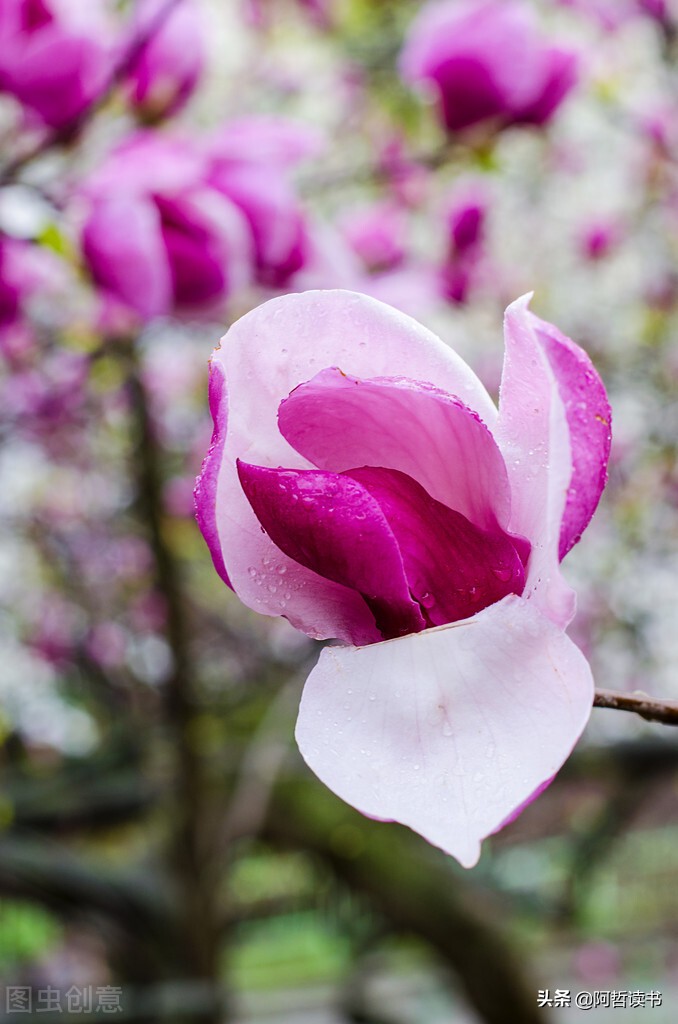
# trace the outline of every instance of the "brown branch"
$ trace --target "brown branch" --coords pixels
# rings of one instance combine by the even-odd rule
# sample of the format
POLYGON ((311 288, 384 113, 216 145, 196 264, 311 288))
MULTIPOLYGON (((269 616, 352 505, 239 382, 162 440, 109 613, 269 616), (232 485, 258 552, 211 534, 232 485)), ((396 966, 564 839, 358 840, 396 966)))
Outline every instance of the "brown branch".
POLYGON ((59 127, 43 136, 25 150, 17 154, 0 172, 0 186, 11 184, 19 173, 29 164, 53 148, 70 143, 76 138, 91 119, 109 99, 111 95, 130 70, 143 49, 147 44, 162 27, 173 11, 184 0, 168 0, 165 4, 141 31, 136 34, 113 67, 101 89, 82 110, 59 127))
POLYGON ((626 711, 634 713, 649 721, 658 722, 669 725, 678 726, 678 701, 657 699, 642 693, 627 694, 599 688, 595 693, 593 705, 595 707, 626 711))
MULTIPOLYGON (((163 470, 164 454, 154 421, 136 343, 121 343, 116 348, 126 368, 133 440, 132 463, 136 486, 139 515, 146 528, 153 555, 156 587, 164 598, 167 611, 166 638, 172 654, 173 667, 163 689, 165 715, 176 758, 174 783, 173 834, 171 841, 170 863, 177 885, 179 911, 183 924, 185 967, 192 977, 212 982, 216 994, 218 987, 219 922, 213 894, 219 866, 214 851, 206 840, 206 831, 211 815, 207 804, 206 782, 202 757, 196 741, 195 662, 193 655, 181 566, 168 537, 163 497, 163 470)), ((223 1021, 224 1015, 215 1005, 212 1022, 223 1021)))

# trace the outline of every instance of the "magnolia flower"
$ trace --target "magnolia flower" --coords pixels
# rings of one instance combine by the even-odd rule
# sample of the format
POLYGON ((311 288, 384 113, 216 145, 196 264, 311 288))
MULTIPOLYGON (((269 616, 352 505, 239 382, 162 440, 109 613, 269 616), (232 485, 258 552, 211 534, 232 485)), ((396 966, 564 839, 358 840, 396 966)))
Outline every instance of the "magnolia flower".
POLYGON ((444 123, 449 131, 459 131, 484 122, 492 122, 501 127, 512 124, 543 125, 548 121, 574 84, 576 77, 576 60, 573 52, 544 40, 539 33, 532 9, 521 0, 436 0, 424 7, 412 25, 401 56, 400 66, 404 79, 411 83, 430 82, 437 91, 444 123))
POLYGON ((10 92, 28 109, 53 129, 69 125, 94 101, 103 88, 112 65, 112 48, 107 38, 106 27, 100 3, 83 4, 75 0, 3 0, 0 16, 0 90, 10 92))
POLYGON ((443 295, 451 302, 458 304, 466 302, 470 291, 488 269, 488 258, 486 248, 486 224, 488 217, 490 198, 488 192, 479 181, 469 181, 454 190, 445 213, 445 221, 448 237, 446 257, 440 272, 440 282, 443 295))
POLYGON ((506 352, 499 411, 471 369, 439 339, 409 317, 364 295, 331 290, 286 296, 268 302, 236 322, 211 361, 210 400, 215 432, 196 490, 198 520, 219 573, 246 605, 267 615, 281 615, 312 637, 337 641, 325 647, 304 688, 296 734, 304 759, 325 784, 364 814, 405 824, 470 867, 478 860, 481 840, 503 826, 546 786, 567 757, 588 719, 594 690, 589 665, 564 632, 574 613, 575 597, 558 566, 588 524, 604 487, 610 443, 610 412, 603 385, 585 353, 555 328, 532 314, 524 297, 506 310, 506 352))
POLYGON ((403 208, 395 203, 388 201, 382 201, 366 207, 351 210, 342 225, 344 236, 366 269, 373 273, 398 267, 404 262, 406 255, 407 222, 403 208))
POLYGON ((136 56, 126 77, 131 103, 143 118, 154 120, 170 116, 178 112, 192 96, 202 76, 206 57, 205 35, 201 12, 192 0, 183 0, 163 19, 163 12, 167 6, 167 0, 143 0, 136 6, 132 26, 131 42, 141 33, 148 32, 160 18, 160 23, 136 56))
POLYGON ((82 234, 83 252, 93 278, 103 293, 146 320, 174 312, 212 310, 250 279, 251 247, 246 223, 238 208, 207 184, 207 165, 190 141, 180 136, 164 135, 149 130, 136 133, 123 142, 87 180, 82 190, 86 208, 82 234))
POLYGON ((294 275, 313 260, 313 244, 304 210, 290 179, 289 172, 301 160, 316 153, 320 147, 320 139, 316 133, 303 124, 273 116, 253 116, 229 122, 213 139, 209 148, 210 167, 209 182, 241 210, 250 227, 254 251, 255 272, 258 283, 271 288, 286 288, 294 275))

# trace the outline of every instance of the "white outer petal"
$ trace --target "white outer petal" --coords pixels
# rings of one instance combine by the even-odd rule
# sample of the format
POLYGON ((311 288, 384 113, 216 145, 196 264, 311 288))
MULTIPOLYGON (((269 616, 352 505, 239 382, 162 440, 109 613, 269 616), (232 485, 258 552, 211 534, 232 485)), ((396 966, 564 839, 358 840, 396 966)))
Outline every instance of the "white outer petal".
POLYGON ((407 825, 469 867, 477 863, 481 840, 495 831, 563 765, 589 718, 594 689, 588 661, 567 636, 531 603, 511 595, 471 619, 367 647, 326 647, 305 686, 296 731, 299 747, 310 768, 336 794, 366 815, 407 825))
POLYGON ((511 531, 528 538, 533 545, 523 597, 532 601, 558 625, 565 628, 574 617, 576 605, 575 594, 561 575, 559 557, 559 537, 572 471, 572 459, 568 421, 555 376, 542 346, 538 341, 529 309, 530 293, 512 303, 505 313, 505 357, 500 392, 499 415, 494 435, 505 460, 512 492, 511 531))

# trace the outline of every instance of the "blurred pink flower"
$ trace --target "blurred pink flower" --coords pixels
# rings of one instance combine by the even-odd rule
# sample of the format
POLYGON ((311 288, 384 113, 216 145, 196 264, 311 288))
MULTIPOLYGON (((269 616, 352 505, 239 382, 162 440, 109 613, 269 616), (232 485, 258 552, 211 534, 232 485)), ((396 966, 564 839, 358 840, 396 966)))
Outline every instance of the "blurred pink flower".
POLYGON ((530 312, 525 297, 506 310, 506 353, 499 411, 469 367, 434 335, 398 311, 357 293, 331 291, 279 297, 236 322, 211 362, 210 399, 215 434, 196 489, 198 519, 218 572, 245 604, 268 615, 281 615, 312 638, 336 638, 341 646, 326 647, 305 686, 297 729, 298 745, 311 768, 336 793, 368 816, 404 823, 469 866, 479 858, 480 840, 500 828, 547 784, 568 755, 587 721, 594 691, 588 664, 564 632, 574 613, 574 595, 560 574, 559 562, 576 542, 593 514, 604 486, 610 442, 610 412, 603 385, 583 350, 530 312))
POLYGON ((582 228, 580 235, 580 248, 583 256, 587 259, 593 261, 603 259, 618 247, 624 236, 624 230, 619 218, 611 217, 599 217, 592 220, 582 228))
MULTIPOLYGON (((126 78, 131 103, 144 120, 153 121, 171 116, 179 111, 190 98, 201 79, 206 57, 205 30, 200 9, 194 0, 180 0, 141 49, 132 65, 126 78)), ((157 20, 169 0, 143 0, 135 9, 130 42, 141 32, 147 32, 157 20)))
POLYGON ((117 668, 124 664, 127 651, 127 636, 125 630, 117 623, 110 621, 97 624, 89 632, 85 640, 85 648, 90 658, 104 669, 117 668))
POLYGON ((108 39, 102 21, 96 15, 102 12, 99 0, 83 6, 74 0, 3 0, 0 15, 0 90, 11 93, 28 109, 53 128, 60 128, 75 120, 95 98, 104 85, 112 67, 113 48, 108 39))
POLYGON ((553 45, 540 35, 532 8, 521 0, 435 0, 423 8, 411 27, 400 60, 401 73, 408 83, 431 82, 437 93, 444 124, 448 131, 455 132, 483 123, 490 123, 499 128, 515 124, 543 125, 550 119, 576 81, 576 56, 570 49, 553 45))
POLYGON ((348 242, 367 270, 373 272, 393 269, 403 263, 406 253, 406 218, 402 208, 391 202, 381 202, 349 212, 343 223, 343 233, 348 242))
POLYGON ((303 124, 272 116, 252 117, 232 122, 224 127, 214 139, 209 149, 210 166, 209 183, 240 209, 248 221, 253 241, 257 282, 275 289, 287 286, 292 276, 303 268, 311 258, 313 248, 304 210, 291 182, 289 172, 299 161, 318 152, 320 140, 316 132, 303 124))
POLYGON ((0 352, 11 360, 25 352, 30 345, 31 334, 25 319, 26 307, 33 296, 53 292, 65 284, 67 276, 62 262, 52 252, 31 243, 8 236, 0 232, 0 352))
POLYGON ((489 193, 480 181, 470 181, 457 186, 449 199, 444 218, 447 230, 447 251, 440 277, 443 295, 451 302, 461 304, 467 301, 469 293, 480 278, 487 263, 485 249, 486 224, 489 206, 489 193))
POLYGON ((83 252, 96 285, 145 320, 175 312, 195 312, 214 309, 250 279, 251 254, 247 226, 237 208, 207 184, 207 166, 188 140, 147 130, 126 139, 84 186, 88 207, 83 229, 83 252))

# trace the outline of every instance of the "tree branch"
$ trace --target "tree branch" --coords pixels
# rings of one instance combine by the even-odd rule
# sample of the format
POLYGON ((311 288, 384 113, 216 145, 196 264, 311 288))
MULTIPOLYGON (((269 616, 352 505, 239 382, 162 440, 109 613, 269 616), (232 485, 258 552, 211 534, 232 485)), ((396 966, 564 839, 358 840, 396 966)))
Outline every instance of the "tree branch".
POLYGON ((595 693, 593 705, 595 707, 626 711, 634 713, 649 721, 658 722, 669 725, 678 726, 678 701, 664 700, 650 697, 642 693, 627 694, 599 688, 595 693))

